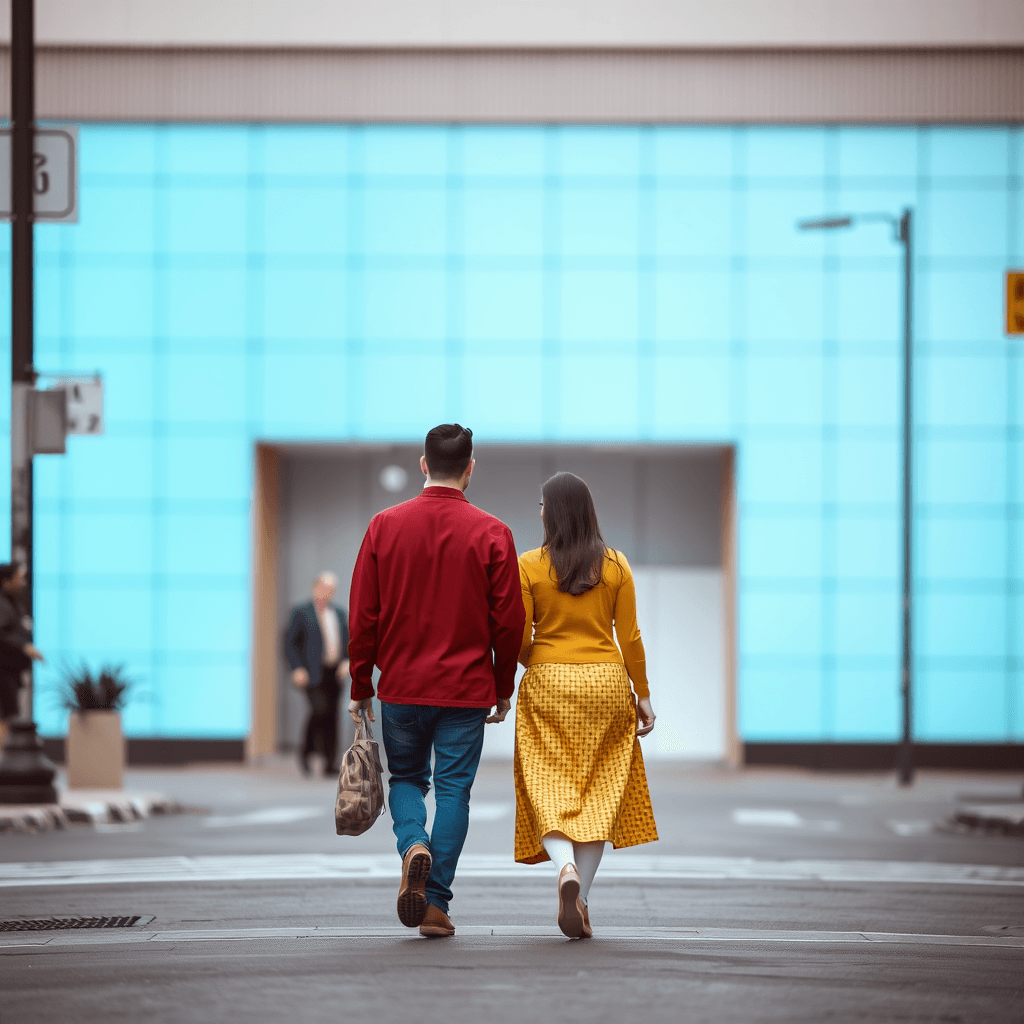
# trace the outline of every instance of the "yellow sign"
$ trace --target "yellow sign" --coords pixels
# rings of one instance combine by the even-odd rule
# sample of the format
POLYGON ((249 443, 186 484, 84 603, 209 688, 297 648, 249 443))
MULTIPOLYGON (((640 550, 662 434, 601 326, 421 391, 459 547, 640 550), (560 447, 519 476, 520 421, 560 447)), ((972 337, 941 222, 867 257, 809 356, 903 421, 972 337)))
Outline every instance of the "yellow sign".
POLYGON ((1006 334, 1024 334, 1024 271, 1008 271, 1006 275, 1006 334))

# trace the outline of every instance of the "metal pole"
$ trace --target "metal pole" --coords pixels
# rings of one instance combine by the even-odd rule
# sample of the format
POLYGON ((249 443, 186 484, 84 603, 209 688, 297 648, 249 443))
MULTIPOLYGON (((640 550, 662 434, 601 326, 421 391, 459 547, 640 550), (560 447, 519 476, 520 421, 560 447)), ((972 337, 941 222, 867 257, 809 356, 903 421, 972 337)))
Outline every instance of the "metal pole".
POLYGON ((902 654, 901 675, 903 731, 899 757, 899 781, 902 786, 912 785, 914 778, 914 758, 912 728, 913 664, 912 656, 913 592, 912 542, 913 538, 912 451, 913 416, 912 397, 912 211, 907 207, 899 220, 898 237, 904 248, 904 264, 903 443, 902 557, 903 565, 902 608, 902 654))
POLYGON ((34 0, 12 0, 11 88, 12 96, 12 270, 11 274, 12 326, 11 362, 12 378, 12 418, 17 420, 17 429, 12 429, 11 558, 26 567, 28 581, 25 612, 32 614, 32 454, 27 433, 27 392, 34 386, 33 353, 33 266, 34 262, 33 215, 34 55, 34 0), (14 447, 15 434, 21 434, 20 443, 14 447))
MULTIPOLYGON (((27 578, 22 608, 30 618, 33 612, 33 479, 32 452, 27 430, 28 394, 34 386, 33 354, 34 326, 33 142, 34 138, 34 0, 12 0, 11 84, 12 102, 12 345, 12 423, 11 560, 25 565, 27 578)), ((27 691, 28 717, 32 717, 33 699, 32 675, 29 671, 27 691)))
MULTIPOLYGON (((11 159, 12 204, 12 260, 11 283, 12 315, 11 361, 12 375, 11 439, 12 451, 11 510, 11 559, 26 566, 28 584, 24 610, 31 616, 33 587, 32 566, 32 444, 29 436, 28 405, 36 376, 33 367, 33 191, 34 113, 34 0, 11 0, 11 70, 12 134, 11 159)), ((55 803, 58 795, 53 784, 56 769, 44 758, 33 718, 33 689, 29 668, 25 716, 11 725, 0 759, 0 804, 55 803)))

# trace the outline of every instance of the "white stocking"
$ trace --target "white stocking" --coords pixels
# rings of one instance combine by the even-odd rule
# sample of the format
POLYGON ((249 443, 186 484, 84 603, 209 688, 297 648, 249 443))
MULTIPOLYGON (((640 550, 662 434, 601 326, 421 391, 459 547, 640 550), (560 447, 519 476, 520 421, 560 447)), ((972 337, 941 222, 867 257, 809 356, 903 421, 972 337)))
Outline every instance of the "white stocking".
POLYGON ((548 832, 542 839, 542 845, 559 873, 568 864, 575 864, 574 844, 563 834, 558 832, 548 832))
POLYGON ((583 843, 573 843, 575 861, 581 880, 581 900, 586 906, 588 893, 603 855, 605 847, 605 841, 596 841, 583 843))

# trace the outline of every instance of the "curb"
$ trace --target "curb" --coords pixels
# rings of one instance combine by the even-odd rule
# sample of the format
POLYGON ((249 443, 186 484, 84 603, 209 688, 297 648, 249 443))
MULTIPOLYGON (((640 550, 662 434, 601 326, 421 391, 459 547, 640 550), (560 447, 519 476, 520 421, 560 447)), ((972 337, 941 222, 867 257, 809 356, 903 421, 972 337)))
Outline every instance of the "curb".
POLYGON ((981 831, 1000 833, 1006 835, 1024 835, 1024 803, 1015 804, 967 806, 955 812, 953 819, 957 824, 981 831))
POLYGON ((121 792, 84 791, 64 791, 59 804, 34 805, 12 805, 0 806, 0 833, 34 833, 63 829, 75 824, 127 823, 158 815, 188 813, 196 809, 158 794, 128 794, 121 792))

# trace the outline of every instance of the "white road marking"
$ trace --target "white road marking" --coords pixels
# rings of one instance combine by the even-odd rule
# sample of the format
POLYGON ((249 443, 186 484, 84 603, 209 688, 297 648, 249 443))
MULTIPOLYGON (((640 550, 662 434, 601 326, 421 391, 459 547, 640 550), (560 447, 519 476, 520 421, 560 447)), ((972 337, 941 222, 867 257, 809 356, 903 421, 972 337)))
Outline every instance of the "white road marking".
POLYGON ((800 828, 831 832, 839 831, 841 827, 840 822, 828 820, 808 820, 802 818, 792 810, 776 809, 733 809, 732 820, 737 824, 746 826, 767 827, 800 828))
POLYGON ((511 813, 512 805, 508 803, 470 803, 470 819, 477 822, 485 822, 501 820, 511 813))
MULTIPOLYGON (((596 941, 607 940, 631 942, 725 942, 759 944, 782 943, 854 944, 865 945, 890 944, 922 946, 968 946, 1024 948, 1024 937, 999 935, 959 935, 900 933, 808 931, 719 928, 599 927, 595 928, 596 941)), ((41 933, 29 939, 23 934, 0 935, 0 950, 7 948, 45 947, 55 949, 77 946, 91 947, 128 944, 309 939, 336 940, 341 939, 394 938, 406 941, 417 936, 415 930, 391 926, 347 927, 294 927, 188 930, 140 930, 132 929, 41 933)), ((567 941, 557 928, 548 924, 524 925, 457 925, 457 938, 534 938, 567 941)))
POLYGON ((286 824, 325 815, 329 812, 327 807, 284 807, 259 810, 236 815, 218 816, 209 816, 203 819, 204 826, 210 828, 238 827, 252 825, 267 825, 286 824))
POLYGON ((750 809, 733 809, 732 818, 735 823, 743 825, 754 826, 785 827, 799 827, 802 823, 802 819, 794 812, 790 810, 750 809))
MULTIPOLYGON (((398 855, 318 854, 283 854, 279 855, 185 856, 72 861, 0 863, 0 888, 13 887, 195 882, 330 879, 394 880, 401 874, 398 855)), ((601 877, 642 881, 677 880, 794 881, 918 884, 927 885, 985 885, 1024 887, 1024 868, 924 862, 848 860, 799 860, 771 861, 748 858, 647 855, 610 851, 601 865, 601 877)), ((548 883, 554 869, 550 862, 538 865, 515 864, 509 855, 462 855, 457 872, 460 878, 507 878, 548 883)))
POLYGON ((888 827, 896 834, 903 837, 907 837, 931 834, 933 830, 933 826, 932 822, 927 820, 905 821, 899 821, 891 820, 887 822, 888 827))

